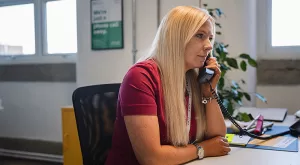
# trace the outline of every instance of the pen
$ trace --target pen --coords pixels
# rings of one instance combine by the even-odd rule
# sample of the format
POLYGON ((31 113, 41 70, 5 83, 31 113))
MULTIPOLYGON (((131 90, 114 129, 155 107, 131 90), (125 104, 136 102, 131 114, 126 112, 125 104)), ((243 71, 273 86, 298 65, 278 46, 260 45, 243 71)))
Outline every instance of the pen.
MULTIPOLYGON (((271 128, 272 127, 274 123, 270 123, 266 124, 263 124, 263 128, 267 128, 267 130, 271 128)), ((248 130, 247 131, 252 133, 255 129, 256 128, 251 128, 248 130)))
POLYGON ((245 128, 247 130, 251 127, 260 116, 260 113, 256 118, 255 116, 255 120, 254 118, 251 123, 245 128))
POLYGON ((262 132, 262 134, 266 134, 265 133, 267 130, 267 128, 264 128, 262 132))

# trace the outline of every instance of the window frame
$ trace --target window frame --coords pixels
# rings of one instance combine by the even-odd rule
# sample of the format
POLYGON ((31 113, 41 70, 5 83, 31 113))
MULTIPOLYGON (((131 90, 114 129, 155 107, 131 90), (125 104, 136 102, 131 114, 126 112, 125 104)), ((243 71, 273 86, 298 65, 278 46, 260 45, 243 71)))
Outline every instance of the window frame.
POLYGON ((279 46, 273 47, 272 44, 272 0, 259 0, 261 1, 257 1, 257 40, 258 56, 259 58, 268 59, 300 59, 300 46, 279 46))
MULTIPOLYGON (((0 0, 0 7, 7 6, 20 5, 33 3, 34 5, 34 20, 35 34, 35 54, 10 55, 0 55, 0 64, 7 64, 30 63, 53 63, 68 62, 75 63, 76 61, 76 55, 77 53, 67 53, 51 54, 47 53, 47 28, 46 3, 52 1, 60 1, 58 0, 0 0)), ((77 51, 78 53, 78 48, 77 47, 77 51)))

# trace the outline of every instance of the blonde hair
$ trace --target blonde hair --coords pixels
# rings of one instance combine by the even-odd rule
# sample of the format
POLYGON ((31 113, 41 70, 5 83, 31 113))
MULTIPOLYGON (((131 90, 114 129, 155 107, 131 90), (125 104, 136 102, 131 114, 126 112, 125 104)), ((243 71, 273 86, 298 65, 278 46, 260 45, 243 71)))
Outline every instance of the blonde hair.
POLYGON ((205 108, 200 102, 201 95, 200 86, 197 82, 197 69, 193 69, 186 72, 185 67, 184 56, 186 45, 204 23, 208 20, 212 21, 214 27, 213 19, 206 10, 195 7, 187 6, 179 6, 172 9, 162 20, 152 45, 152 49, 148 55, 139 60, 153 59, 157 63, 160 73, 164 97, 165 113, 168 140, 175 146, 187 145, 189 142, 189 133, 187 132, 186 113, 186 107, 185 94, 186 80, 190 80, 191 83, 193 104, 197 123, 197 133, 196 138, 201 141, 204 137, 206 129, 206 121, 205 108))

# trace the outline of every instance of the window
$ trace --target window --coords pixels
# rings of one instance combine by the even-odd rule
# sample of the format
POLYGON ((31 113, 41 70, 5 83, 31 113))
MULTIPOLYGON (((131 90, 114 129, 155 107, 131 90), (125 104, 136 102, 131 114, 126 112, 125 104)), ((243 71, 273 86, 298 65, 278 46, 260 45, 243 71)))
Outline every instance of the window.
POLYGON ((35 39, 34 16, 34 4, 23 4, 21 5, 17 5, 0 7, 0 18, 1 22, 0 31, 0 55, 18 55, 31 54, 35 54, 35 39))
POLYGON ((47 56, 72 54, 77 53, 77 34, 76 11, 76 0, 0 0, 0 18, 1 22, 0 31, 0 56, 8 56, 12 57, 25 56, 23 55, 47 56))
POLYGON ((257 23, 257 57, 264 59, 300 59, 300 24, 298 20, 297 12, 300 4, 300 0, 288 0, 284 1, 276 0, 259 0, 256 7, 257 11, 256 15, 257 23))
POLYGON ((47 53, 51 54, 68 53, 76 53, 77 51, 77 45, 76 10, 76 0, 65 0, 63 1, 53 1, 47 2, 46 6, 47 24, 47 53))
POLYGON ((297 13, 298 9, 299 11, 300 1, 298 0, 285 0, 284 2, 280 0, 272 0, 272 27, 271 25, 272 31, 272 46, 300 46, 300 30, 299 32, 300 26, 299 17, 297 13))

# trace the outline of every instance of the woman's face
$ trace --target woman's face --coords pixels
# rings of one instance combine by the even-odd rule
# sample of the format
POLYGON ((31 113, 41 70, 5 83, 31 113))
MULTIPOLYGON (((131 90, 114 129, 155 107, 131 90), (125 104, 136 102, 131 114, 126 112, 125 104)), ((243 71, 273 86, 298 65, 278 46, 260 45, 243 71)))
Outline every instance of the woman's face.
POLYGON ((184 59, 185 57, 185 67, 186 71, 191 70, 189 69, 199 68, 203 67, 203 66, 208 55, 212 49, 212 45, 213 33, 212 35, 213 27, 211 21, 207 20, 201 27, 191 39, 187 45, 186 47, 185 54, 184 59))

